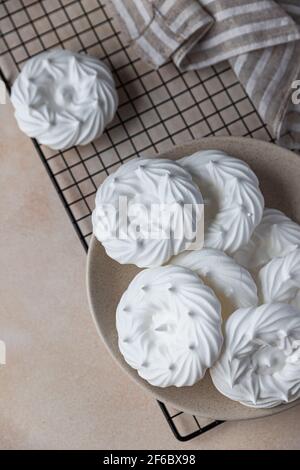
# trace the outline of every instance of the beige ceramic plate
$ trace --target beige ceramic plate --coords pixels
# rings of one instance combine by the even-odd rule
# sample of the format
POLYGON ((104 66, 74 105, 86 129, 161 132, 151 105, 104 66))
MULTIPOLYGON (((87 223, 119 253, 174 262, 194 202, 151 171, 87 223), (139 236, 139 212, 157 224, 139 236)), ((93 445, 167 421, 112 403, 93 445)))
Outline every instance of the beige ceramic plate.
MULTIPOLYGON (((221 420, 228 420, 256 418, 275 414, 299 403, 299 401, 270 409, 252 409, 230 400, 219 393, 212 384, 209 373, 206 373, 205 378, 193 386, 180 388, 170 387, 164 389, 152 386, 138 376, 136 371, 127 365, 119 351, 115 323, 115 313, 117 305, 124 291, 139 269, 131 265, 121 265, 108 257, 100 243, 93 237, 90 246, 87 265, 87 289, 91 310, 100 335, 111 353, 121 367, 140 385, 150 392, 158 399, 171 405, 175 408, 190 413, 221 420)), ((276 208, 283 211, 294 220, 300 223, 300 157, 293 153, 274 145, 252 139, 240 138, 218 138, 208 138, 175 148, 158 156, 174 160, 199 150, 210 149, 220 149, 248 163, 258 176, 266 202, 266 206, 276 208)))

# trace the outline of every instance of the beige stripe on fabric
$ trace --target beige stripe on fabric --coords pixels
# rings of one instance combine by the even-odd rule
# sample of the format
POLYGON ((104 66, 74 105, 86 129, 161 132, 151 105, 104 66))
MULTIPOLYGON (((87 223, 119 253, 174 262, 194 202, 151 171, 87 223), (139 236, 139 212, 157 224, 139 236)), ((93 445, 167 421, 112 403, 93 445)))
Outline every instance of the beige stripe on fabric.
MULTIPOLYGON (((141 35, 144 30, 146 26, 142 16, 139 11, 134 8, 132 2, 128 0, 123 1, 117 0, 111 0, 109 4, 112 11, 112 16, 116 17, 120 25, 120 30, 125 37, 129 41, 134 41, 141 35)), ((148 5, 148 1, 144 0, 140 1, 148 5)))
POLYGON ((278 69, 279 64, 281 61, 287 45, 281 45, 277 47, 268 48, 252 52, 248 54, 247 59, 243 66, 238 73, 233 65, 233 68, 240 82, 241 82, 257 108, 259 107, 265 91, 273 80, 274 76, 278 69), (252 82, 252 77, 255 73, 255 80, 252 82))
POLYGON ((238 78, 243 85, 263 120, 270 124, 275 137, 280 141, 280 136, 283 130, 283 123, 292 91, 291 86, 292 81, 299 74, 299 61, 297 58, 299 51, 297 43, 291 43, 259 51, 250 52, 246 62, 237 74, 238 78), (255 69, 257 74, 257 78, 252 84, 251 77, 255 69), (259 62, 264 65, 259 70, 258 66, 259 62))
MULTIPOLYGON (((184 34, 184 30, 187 30, 189 32, 191 23, 197 24, 195 21, 194 15, 197 15, 199 12, 199 7, 197 3, 193 2, 188 5, 185 5, 183 10, 177 13, 171 10, 170 14, 168 14, 168 24, 171 30, 175 32, 180 34, 184 34)), ((203 18, 199 18, 202 24, 210 22, 211 24, 212 20, 205 15, 203 18)))
POLYGON ((273 108, 277 109, 276 101, 278 101, 278 97, 277 90, 281 90, 289 81, 289 77, 290 73, 289 66, 293 58, 293 54, 295 49, 295 45, 296 44, 292 43, 285 46, 281 46, 280 49, 282 51, 278 60, 272 62, 277 65, 276 69, 271 77, 270 83, 266 88, 258 107, 258 110, 263 118, 267 120, 268 118, 268 114, 272 116, 273 108))
POLYGON ((262 73, 268 66, 268 65, 271 60, 272 56, 272 48, 266 48, 262 49, 260 57, 256 62, 250 72, 245 88, 248 95, 254 97, 255 91, 258 87, 259 80, 261 79, 262 73))
POLYGON ((215 21, 222 21, 247 14, 248 15, 251 13, 258 13, 269 9, 269 0, 260 0, 254 3, 247 3, 244 5, 228 7, 226 9, 218 11, 214 14, 215 21))
POLYGON ((173 59, 177 66, 181 67, 182 58, 205 36, 208 30, 214 25, 214 18, 205 11, 201 6, 199 0, 155 0, 152 3, 158 16, 160 16, 168 27, 176 36, 180 44, 180 50, 176 51, 174 49, 173 59))

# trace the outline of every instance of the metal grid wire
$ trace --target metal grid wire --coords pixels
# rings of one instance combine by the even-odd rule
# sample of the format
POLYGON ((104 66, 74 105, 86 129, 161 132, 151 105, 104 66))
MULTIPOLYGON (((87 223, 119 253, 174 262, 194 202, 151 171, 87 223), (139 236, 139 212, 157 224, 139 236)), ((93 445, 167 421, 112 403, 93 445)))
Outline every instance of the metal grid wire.
MULTIPOLYGON (((201 71, 182 73, 170 62, 155 71, 139 59, 122 41, 122 37, 103 0, 2 0, 0 7, 0 50, 2 78, 9 87, 27 59, 46 49, 64 48, 93 55, 105 61, 114 73, 118 91, 120 104, 116 117, 106 130, 102 137, 83 147, 74 147, 66 151, 53 151, 33 141, 41 159, 63 203, 83 246, 87 250, 91 232, 91 214, 96 190, 108 174, 115 171, 123 162, 140 154, 160 153, 174 145, 202 137, 217 135, 233 135, 253 137, 268 141, 272 140, 270 132, 260 118, 227 62, 201 71)), ((198 418, 175 411, 170 411, 163 403, 159 404, 175 436, 181 440, 187 440, 221 423, 216 421, 201 425, 198 418)))

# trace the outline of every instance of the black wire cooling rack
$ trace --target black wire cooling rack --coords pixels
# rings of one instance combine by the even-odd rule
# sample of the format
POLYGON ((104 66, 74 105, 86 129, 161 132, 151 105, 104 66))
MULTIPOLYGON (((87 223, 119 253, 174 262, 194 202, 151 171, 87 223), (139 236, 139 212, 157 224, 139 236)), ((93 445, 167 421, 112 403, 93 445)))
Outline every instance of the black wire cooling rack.
MULTIPOLYGON (((84 147, 74 147, 65 151, 53 151, 33 141, 39 156, 63 204, 83 247, 87 250, 92 231, 90 218, 96 190, 107 175, 116 170, 119 165, 140 153, 146 154, 162 152, 174 145, 198 138, 216 135, 233 135, 253 137, 268 141, 272 140, 271 134, 260 118, 228 64, 224 63, 206 69, 182 74, 171 62, 154 71, 137 57, 132 50, 122 43, 122 37, 114 20, 109 14, 108 1, 96 0, 3 0, 0 4, 0 39, 1 77, 9 90, 12 82, 26 60, 44 50, 55 48, 65 48, 93 55, 105 61, 114 73, 118 89, 120 105, 116 117, 101 138, 84 147)), ((221 421, 205 421, 201 418, 171 409, 162 403, 158 403, 176 438, 182 441, 187 441, 221 424, 221 421)))

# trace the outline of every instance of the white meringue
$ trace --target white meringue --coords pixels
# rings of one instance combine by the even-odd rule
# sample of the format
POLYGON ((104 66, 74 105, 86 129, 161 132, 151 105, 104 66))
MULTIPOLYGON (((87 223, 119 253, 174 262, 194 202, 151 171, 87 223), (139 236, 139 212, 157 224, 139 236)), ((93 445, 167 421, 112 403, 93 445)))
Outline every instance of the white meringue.
POLYGON ((262 220, 255 230, 248 244, 243 247, 234 254, 236 261, 248 269, 254 270, 264 265, 274 258, 283 256, 300 246, 300 226, 279 210, 266 208, 264 212, 262 220))
POLYGON ((173 255, 185 250, 197 239, 197 231, 203 216, 203 202, 201 194, 189 173, 175 162, 165 159, 135 159, 123 165, 113 174, 109 176, 99 188, 96 195, 96 207, 92 214, 93 230, 96 237, 103 245, 108 255, 122 264, 133 263, 140 267, 152 267, 161 265, 168 261, 173 255), (193 208, 193 213, 183 215, 183 207, 186 204, 193 208), (120 205, 120 197, 125 198, 127 212, 124 216, 124 209, 120 205), (166 216, 170 210, 170 217, 166 216))
POLYGON ((221 303, 223 320, 236 310, 243 307, 255 306, 258 304, 257 287, 252 277, 248 271, 223 252, 215 249, 204 249, 200 250, 184 252, 171 259, 170 263, 176 265, 191 269, 198 274, 204 283, 213 289, 221 303))
POLYGON ((261 299, 263 303, 282 302, 291 304, 298 308, 300 316, 300 248, 283 257, 275 258, 260 270, 258 277, 258 282, 261 299))
POLYGON ((179 163, 192 174, 204 197, 205 211, 205 233, 204 246, 222 250, 230 254, 248 242, 255 228, 261 220, 264 206, 264 199, 260 190, 257 177, 246 163, 217 150, 199 151, 192 155, 180 159, 179 163))
POLYGON ((153 385, 160 387, 177 386, 175 387, 191 386, 203 377, 207 368, 215 362, 221 350, 222 342, 220 303, 210 288, 204 285, 196 274, 185 268, 174 266, 165 266, 157 268, 144 270, 135 277, 123 295, 117 308, 116 322, 118 334, 120 351, 129 365, 138 371, 139 375, 153 385))
POLYGON ((226 324, 226 338, 221 356, 210 371, 213 382, 217 389, 226 396, 247 406, 259 408, 270 408, 285 403, 293 401, 300 397, 300 318, 299 311, 289 304, 275 303, 252 308, 240 309, 231 315, 226 324))
POLYGON ((85 145, 101 135, 107 125, 114 117, 118 104, 118 99, 114 81, 111 73, 103 62, 87 55, 80 54, 65 50, 50 50, 37 55, 28 60, 12 87, 11 99, 15 109, 15 116, 21 130, 31 137, 37 139, 39 143, 44 144, 54 149, 65 149, 75 145, 85 145))

